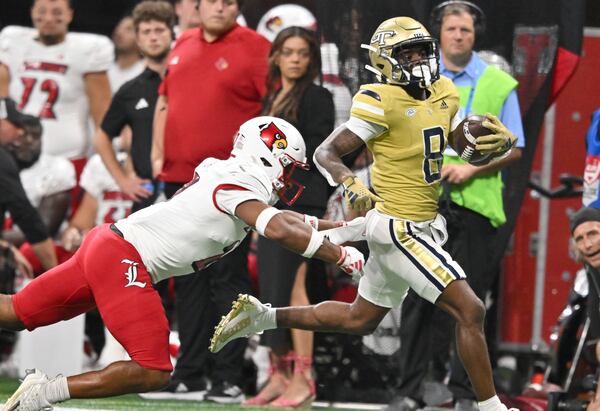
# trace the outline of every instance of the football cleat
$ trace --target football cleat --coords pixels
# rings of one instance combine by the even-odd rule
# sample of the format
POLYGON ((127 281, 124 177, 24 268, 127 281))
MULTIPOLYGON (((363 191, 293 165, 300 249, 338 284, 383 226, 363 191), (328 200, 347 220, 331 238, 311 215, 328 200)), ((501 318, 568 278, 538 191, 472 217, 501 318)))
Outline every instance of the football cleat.
POLYGON ((45 396, 44 389, 45 384, 49 382, 48 377, 38 369, 26 370, 26 375, 15 392, 6 402, 3 409, 5 411, 48 411, 53 409, 52 405, 48 402, 45 396))
POLYGON ((261 334, 266 329, 275 328, 275 322, 273 316, 267 315, 271 309, 271 304, 263 304, 256 298, 247 294, 240 294, 237 300, 232 304, 232 308, 228 314, 224 316, 216 327, 209 348, 211 352, 216 353, 220 351, 227 343, 234 339, 242 337, 247 337, 253 334, 261 334))

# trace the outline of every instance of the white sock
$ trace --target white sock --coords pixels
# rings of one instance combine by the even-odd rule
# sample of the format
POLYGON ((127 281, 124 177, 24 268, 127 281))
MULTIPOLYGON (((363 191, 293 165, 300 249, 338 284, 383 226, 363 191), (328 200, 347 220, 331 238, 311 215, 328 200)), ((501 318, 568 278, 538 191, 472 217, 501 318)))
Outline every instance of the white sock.
POLYGON ((45 384, 44 391, 47 401, 52 404, 70 399, 70 396, 68 387, 67 378, 63 376, 58 376, 45 384))
POLYGON ((478 406, 480 411, 494 411, 501 410, 503 405, 496 394, 494 396, 484 401, 480 402, 478 402, 478 406))
POLYGON ((265 313, 264 311, 264 330, 268 330, 277 328, 276 312, 276 308, 269 307, 265 313))

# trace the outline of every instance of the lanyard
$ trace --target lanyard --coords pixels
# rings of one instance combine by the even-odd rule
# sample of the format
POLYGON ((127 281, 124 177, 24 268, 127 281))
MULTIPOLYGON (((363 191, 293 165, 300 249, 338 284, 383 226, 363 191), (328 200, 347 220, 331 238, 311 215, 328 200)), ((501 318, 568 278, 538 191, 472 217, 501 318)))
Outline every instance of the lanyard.
POLYGON ((473 100, 475 90, 476 86, 476 81, 472 80, 472 84, 469 92, 469 96, 465 107, 465 118, 471 114, 471 108, 473 100))

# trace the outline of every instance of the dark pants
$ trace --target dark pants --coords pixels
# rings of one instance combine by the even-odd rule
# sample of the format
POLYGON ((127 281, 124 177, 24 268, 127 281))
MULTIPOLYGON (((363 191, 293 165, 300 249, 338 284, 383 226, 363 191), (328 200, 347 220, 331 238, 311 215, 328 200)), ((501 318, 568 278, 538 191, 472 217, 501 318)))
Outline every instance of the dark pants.
MULTIPOLYGON (((172 379, 191 384, 199 383, 206 374, 210 366, 209 362, 213 361, 211 377, 213 384, 224 381, 241 386, 243 355, 248 342, 245 338, 234 340, 216 355, 210 354, 208 348, 214 328, 221 316, 226 314, 231 308, 231 303, 237 298, 238 293, 250 293, 250 282, 248 274, 247 257, 249 246, 248 236, 235 250, 201 272, 175 278, 176 310, 180 342, 180 353, 172 379)), ((170 199, 182 184, 165 183, 165 195, 170 199)))
MULTIPOLYGON (((421 298, 411 290, 403 303, 400 332, 401 344, 399 355, 400 373, 398 394, 416 399, 422 399, 422 390, 421 383, 426 376, 430 363, 436 356, 441 357, 454 342, 454 321, 449 315, 421 298)), ((483 300, 489 288, 492 284, 495 271, 489 265, 494 247, 496 230, 486 218, 477 213, 453 204, 448 210, 442 212, 447 219, 449 239, 444 247, 465 271, 468 283, 479 298, 483 300)), ((457 354, 450 359, 450 380, 448 385, 455 399, 475 399, 468 377, 457 354)))

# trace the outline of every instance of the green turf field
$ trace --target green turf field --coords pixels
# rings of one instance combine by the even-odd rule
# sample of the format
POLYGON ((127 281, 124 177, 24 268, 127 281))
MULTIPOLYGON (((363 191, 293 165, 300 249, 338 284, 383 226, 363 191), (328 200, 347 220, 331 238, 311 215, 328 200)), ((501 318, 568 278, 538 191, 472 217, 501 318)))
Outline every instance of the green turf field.
MULTIPOLYGON (((96 410, 106 410, 135 411, 139 410, 150 411, 167 411, 171 410, 182 411, 193 410, 208 411, 243 410, 247 411, 258 410, 264 410, 267 408, 243 408, 237 405, 220 405, 208 402, 185 401, 157 400, 150 401, 141 399, 138 395, 126 395, 107 399, 89 400, 71 400, 64 403, 60 404, 60 408, 74 408, 96 410)), ((19 382, 14 379, 0 378, 0 404, 3 404, 18 386, 19 382)), ((337 408, 318 407, 317 410, 349 410, 354 408, 337 408)))

